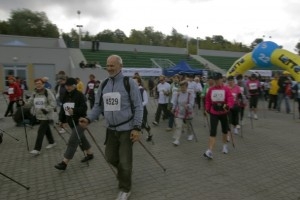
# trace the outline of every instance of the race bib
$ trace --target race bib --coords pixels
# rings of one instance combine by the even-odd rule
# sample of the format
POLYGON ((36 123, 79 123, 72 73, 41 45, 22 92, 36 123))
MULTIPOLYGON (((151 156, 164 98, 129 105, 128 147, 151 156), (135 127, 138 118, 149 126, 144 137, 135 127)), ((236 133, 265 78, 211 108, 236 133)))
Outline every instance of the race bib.
POLYGON ((249 83, 249 89, 252 90, 256 90, 258 88, 256 83, 249 83))
POLYGON ((8 88, 8 94, 14 94, 14 88, 8 88))
POLYGON ((74 109, 75 105, 75 103, 73 102, 67 102, 63 104, 63 107, 66 115, 69 116, 70 116, 70 113, 67 111, 70 109, 74 109))
POLYGON ((34 106, 36 109, 40 109, 45 108, 45 98, 34 98, 34 106))
POLYGON ((94 83, 89 83, 88 85, 89 89, 92 89, 90 90, 94 89, 94 83))
POLYGON ((120 93, 116 92, 110 92, 112 93, 107 93, 103 95, 104 109, 104 111, 120 111, 121 105, 121 97, 120 93))
POLYGON ((213 90, 211 94, 212 103, 213 102, 224 102, 225 100, 225 90, 213 90))

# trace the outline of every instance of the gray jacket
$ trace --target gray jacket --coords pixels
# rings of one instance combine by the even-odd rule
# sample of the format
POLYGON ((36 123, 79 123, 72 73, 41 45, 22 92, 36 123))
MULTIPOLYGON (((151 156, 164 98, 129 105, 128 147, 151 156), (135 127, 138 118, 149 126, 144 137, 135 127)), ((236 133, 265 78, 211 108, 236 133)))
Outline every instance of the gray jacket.
POLYGON ((124 76, 121 72, 113 78, 109 78, 107 83, 102 92, 101 90, 102 86, 99 87, 96 98, 94 106, 92 110, 88 112, 87 118, 91 121, 94 121, 102 112, 106 121, 106 127, 114 130, 121 131, 125 131, 132 130, 134 126, 141 126, 143 114, 143 108, 141 95, 138 86, 133 79, 129 78, 130 91, 130 95, 132 103, 131 106, 129 95, 125 88, 123 80, 124 76), (103 102, 103 95, 111 93, 115 93, 120 94, 120 102, 117 102, 118 104, 120 103, 120 109, 115 111, 104 111, 104 104, 108 102, 103 102), (129 122, 116 127, 112 127, 114 125, 116 125, 131 119, 129 118, 133 117, 129 122), (102 94, 102 100, 100 101, 101 92, 102 94))

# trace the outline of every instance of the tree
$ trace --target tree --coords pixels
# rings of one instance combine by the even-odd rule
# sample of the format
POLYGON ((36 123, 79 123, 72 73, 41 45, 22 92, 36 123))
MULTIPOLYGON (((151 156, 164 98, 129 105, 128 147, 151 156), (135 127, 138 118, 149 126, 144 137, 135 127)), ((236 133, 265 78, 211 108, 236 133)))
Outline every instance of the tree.
POLYGON ((48 37, 53 38, 57 38, 59 37, 59 33, 58 29, 56 25, 51 23, 48 18, 44 12, 33 12, 27 9, 20 9, 16 10, 13 10, 10 17, 8 21, 9 29, 9 34, 16 35, 29 36, 48 37))
POLYGON ((251 44, 250 48, 253 49, 259 44, 264 41, 263 40, 262 38, 256 38, 251 44))

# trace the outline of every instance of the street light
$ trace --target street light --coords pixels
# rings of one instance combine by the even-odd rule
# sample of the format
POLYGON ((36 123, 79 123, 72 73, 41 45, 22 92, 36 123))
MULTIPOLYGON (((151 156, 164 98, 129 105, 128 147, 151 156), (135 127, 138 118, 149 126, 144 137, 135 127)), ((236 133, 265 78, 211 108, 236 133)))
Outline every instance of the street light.
MULTIPOLYGON (((81 40, 81 27, 82 29, 83 25, 78 25, 75 27, 78 27, 79 31, 79 45, 78 46, 80 50, 81 40)), ((80 21, 80 16, 81 12, 79 9, 77 12, 79 19, 79 23, 80 21)))
MULTIPOLYGON (((188 30, 187 32, 186 45, 186 51, 188 56, 189 54, 189 50, 188 47, 189 49, 188 38, 188 30)), ((189 26, 187 24, 187 30, 189 26)))

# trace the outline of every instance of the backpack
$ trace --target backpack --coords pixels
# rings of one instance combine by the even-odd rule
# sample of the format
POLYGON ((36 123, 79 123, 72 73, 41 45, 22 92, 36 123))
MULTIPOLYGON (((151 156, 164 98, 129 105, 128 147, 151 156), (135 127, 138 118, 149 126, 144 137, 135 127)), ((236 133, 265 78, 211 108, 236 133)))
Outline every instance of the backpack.
MULTIPOLYGON (((123 82, 124 86, 126 91, 127 91, 129 98, 130 103, 132 112, 133 113, 133 105, 132 100, 130 94, 130 88, 129 77, 125 76, 124 75, 123 82)), ((103 94, 103 90, 107 84, 107 83, 109 79, 108 77, 107 79, 105 79, 101 85, 101 90, 99 106, 103 103, 103 98, 102 100, 103 94)), ((110 125, 108 126, 114 128, 122 125, 127 123, 133 119, 133 115, 132 115, 129 119, 125 121, 115 125, 110 125)), ((103 113, 102 114, 103 116, 103 113)))

